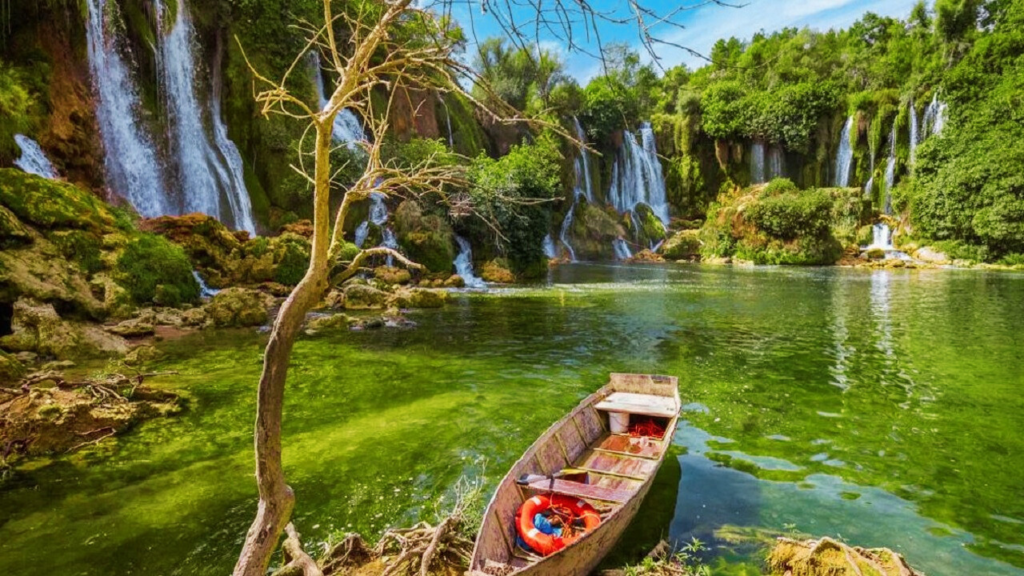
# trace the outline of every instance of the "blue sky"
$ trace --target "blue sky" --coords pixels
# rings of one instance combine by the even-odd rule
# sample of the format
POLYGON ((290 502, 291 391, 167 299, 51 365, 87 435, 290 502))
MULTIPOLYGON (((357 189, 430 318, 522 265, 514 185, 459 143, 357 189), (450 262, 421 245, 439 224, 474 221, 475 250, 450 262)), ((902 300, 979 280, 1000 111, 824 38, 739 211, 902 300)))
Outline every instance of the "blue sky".
MULTIPOLYGON (((703 0, 645 0, 644 5, 664 14, 681 5, 691 8, 678 14, 674 22, 684 25, 685 29, 664 25, 653 30, 658 37, 693 49, 707 55, 716 40, 733 36, 746 40, 759 31, 771 32, 787 27, 807 27, 820 30, 846 27, 868 12, 903 18, 907 16, 916 0, 734 0, 745 5, 737 8, 715 5, 703 0)), ((482 14, 480 0, 470 0, 454 9, 453 14, 470 35, 471 25, 468 10, 473 9, 472 24, 479 39, 502 35, 502 29, 491 13, 482 14)), ((639 42, 635 26, 602 23, 598 29, 603 43, 616 42, 629 44, 650 61, 639 42)), ((564 54, 568 72, 583 83, 600 72, 600 63, 590 56, 578 54, 564 54)), ((656 50, 665 69, 684 62, 691 67, 700 67, 702 60, 675 47, 661 46, 656 50)), ((593 7, 619 15, 625 15, 626 3, 593 0, 593 7)), ((541 31, 541 46, 564 52, 564 44, 553 36, 541 31)), ((532 17, 532 8, 515 8, 515 14, 521 21, 532 17)), ((553 0, 529 0, 548 3, 553 0)), ((528 1, 518 0, 528 6, 528 1)), ((516 0, 510 0, 515 7, 516 0)))

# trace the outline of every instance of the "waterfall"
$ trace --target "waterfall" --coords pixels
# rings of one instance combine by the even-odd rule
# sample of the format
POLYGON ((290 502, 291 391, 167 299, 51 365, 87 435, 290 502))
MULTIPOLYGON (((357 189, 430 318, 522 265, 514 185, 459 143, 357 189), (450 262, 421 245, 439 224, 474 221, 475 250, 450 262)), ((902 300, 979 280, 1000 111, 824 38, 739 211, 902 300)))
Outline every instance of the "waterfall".
POLYGON ((936 92, 931 102, 925 109, 923 120, 923 129, 924 137, 940 134, 944 128, 947 109, 947 105, 939 100, 936 92))
POLYGON ((451 122, 450 110, 442 94, 442 96, 439 97, 441 101, 445 108, 446 116, 446 122, 448 134, 449 149, 454 149, 454 144, 453 133, 452 129, 451 122))
POLYGON ((554 259, 558 257, 557 248, 554 239, 550 233, 545 236, 543 241, 542 248, 545 255, 549 259, 554 259))
POLYGON ((632 253, 627 243, 621 238, 617 238, 612 242, 615 259, 624 261, 632 258, 632 253))
POLYGON ((909 107, 908 111, 910 123, 909 158, 910 166, 912 167, 915 161, 916 153, 916 149, 921 140, 920 136, 916 108, 912 99, 909 103, 909 107))
MULTIPOLYGON (((574 217, 574 213, 577 203, 582 199, 587 203, 593 202, 592 181, 589 166, 589 156, 586 148, 581 148, 574 162, 574 172, 575 178, 573 202, 563 221, 559 236, 560 241, 568 251, 571 261, 576 261, 575 252, 569 242, 569 233, 574 217)), ((577 137, 582 144, 586 144, 586 137, 583 129, 577 118, 573 117, 577 137)))
POLYGON ((848 187, 850 182, 850 176, 853 158, 853 147, 851 143, 851 132, 854 122, 854 117, 850 115, 843 128, 840 137, 839 147, 837 153, 835 165, 835 176, 834 185, 837 187, 848 187))
POLYGON ((119 54, 117 37, 108 38, 106 34, 105 17, 116 17, 116 4, 108 4, 109 0, 87 0, 88 16, 86 33, 89 65, 96 96, 96 115, 104 151, 104 162, 108 186, 117 194, 127 199, 141 215, 149 217, 171 213, 160 172, 156 151, 152 141, 142 130, 136 120, 140 104, 128 67, 119 54))
POLYGON ((785 176, 784 175, 784 163, 783 152, 780 145, 776 144, 772 144, 769 148, 767 157, 768 169, 768 178, 769 180, 785 176))
POLYGON ((21 151, 20 157, 14 161, 14 165, 27 173, 36 175, 50 179, 56 179, 58 175, 56 170, 37 142, 30 138, 21 134, 15 134, 14 139, 21 151))
MULTIPOLYGON (((335 117, 333 124, 333 141, 347 144, 349 149, 354 150, 358 148, 357 143, 367 139, 361 123, 354 113, 347 108, 341 110, 335 117)), ((325 109, 328 103, 319 53, 315 51, 310 52, 311 66, 318 97, 320 109, 325 109)))
POLYGON ((750 162, 751 184, 759 184, 765 182, 765 155, 764 144, 758 140, 751 143, 750 162))
POLYGON ((203 279, 197 271, 193 270, 192 273, 194 278, 199 285, 200 289, 200 297, 204 299, 212 297, 219 293, 219 290, 211 288, 207 285, 203 279))
POLYGON ((459 253, 454 262, 456 272, 463 280, 466 287, 476 289, 486 289, 487 285, 483 280, 475 276, 472 261, 472 255, 471 246, 468 240, 456 234, 455 239, 459 249, 459 253))
POLYGON ((891 195, 891 191, 894 184, 896 160, 895 151, 896 153, 896 121, 894 120, 893 127, 889 138, 890 142, 890 150, 884 178, 884 214, 892 214, 891 195))
MULTIPOLYGON (((357 247, 362 248, 369 234, 371 224, 381 231, 382 242, 378 246, 396 250, 400 249, 395 233, 391 228, 386 226, 389 214, 385 201, 386 195, 379 192, 371 192, 370 197, 370 210, 366 219, 356 228, 354 242, 357 247)), ((393 257, 388 255, 387 262, 388 267, 393 265, 393 257)))
POLYGON ((862 248, 863 251, 877 250, 883 250, 887 258, 896 258, 909 261, 914 259, 905 253, 896 249, 892 242, 892 234, 888 225, 884 223, 880 222, 873 225, 872 230, 872 243, 868 246, 862 248))
MULTIPOLYGON (((229 139, 220 112, 219 93, 212 96, 209 114, 213 130, 208 130, 204 123, 204 111, 196 90, 198 82, 194 51, 195 33, 185 0, 178 0, 175 22, 169 33, 159 41, 160 72, 170 128, 169 135, 177 170, 177 176, 183 195, 182 212, 201 212, 215 217, 236 228, 255 233, 248 193, 245 187, 241 157, 237 149, 229 139), (227 203, 227 210, 222 210, 222 203, 227 203)), ((160 13, 162 3, 156 2, 155 9, 160 13)))
POLYGON ((657 154, 653 130, 648 122, 644 122, 640 130, 642 146, 631 131, 624 131, 623 136, 624 142, 613 167, 611 187, 609 193, 609 200, 619 213, 631 212, 635 217, 637 205, 646 204, 667 228, 669 221, 669 212, 662 169, 657 154))

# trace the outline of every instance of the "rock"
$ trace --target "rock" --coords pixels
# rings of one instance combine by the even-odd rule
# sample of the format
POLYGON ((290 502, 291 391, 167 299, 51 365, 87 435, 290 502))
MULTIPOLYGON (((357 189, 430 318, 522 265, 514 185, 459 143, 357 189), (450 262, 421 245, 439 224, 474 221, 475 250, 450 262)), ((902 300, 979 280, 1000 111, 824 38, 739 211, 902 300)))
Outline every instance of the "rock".
POLYGON ((700 254, 701 242, 699 238, 700 230, 683 230, 670 237, 661 247, 660 252, 665 259, 670 260, 677 260, 695 261, 700 259, 700 254))
POLYGON ((637 253, 626 261, 630 263, 656 263, 663 262, 664 258, 661 256, 648 249, 645 249, 637 253))
POLYGON ((872 248, 865 253, 866 257, 871 260, 881 260, 885 258, 885 250, 880 248, 872 248))
POLYGON ((569 233, 569 242, 573 247, 577 259, 584 260, 611 260, 614 256, 612 242, 618 238, 630 235, 621 223, 619 215, 612 208, 606 209, 592 203, 580 203, 576 205, 575 214, 569 233))
POLYGON ((182 312, 181 317, 182 324, 185 326, 201 326, 208 321, 208 316, 206 312, 203 308, 194 308, 182 312))
POLYGON ((86 190, 72 184, 43 178, 25 173, 18 169, 0 169, 0 203, 16 215, 22 222, 44 229, 72 229, 102 231, 113 227, 115 222, 112 212, 101 200, 86 190))
POLYGON ((63 360, 61 361, 56 361, 48 362, 42 365, 41 370, 45 372, 52 371, 62 371, 76 367, 76 363, 70 360, 63 360))
POLYGON ((100 327, 95 325, 87 324, 80 327, 83 345, 79 352, 81 355, 90 356, 122 356, 128 352, 130 348, 129 343, 122 337, 107 332, 100 327))
POLYGON ((61 319, 52 304, 45 304, 24 298, 17 301, 13 306, 12 334, 0 338, 0 345, 9 350, 16 351, 30 351, 62 359, 77 355, 83 345, 83 337, 82 332, 61 319))
POLYGON ((387 266, 382 266, 374 269, 374 277, 379 280, 387 284, 391 285, 408 284, 411 280, 411 274, 407 269, 387 266))
POLYGON ((18 381, 26 372, 26 368, 18 358, 13 355, 0 351, 0 382, 11 383, 18 381))
POLYGON ((324 299, 325 304, 328 308, 335 309, 343 309, 345 305, 345 295, 343 291, 339 290, 331 290, 324 299))
POLYGON ((446 304, 448 297, 448 292, 443 290, 438 290, 423 288, 403 288, 393 294, 388 301, 388 305, 400 308, 438 308, 442 307, 446 304))
POLYGON ((153 325, 180 327, 184 324, 183 315, 184 315, 184 311, 174 308, 162 308, 153 315, 152 321, 153 325))
POLYGON ((129 292, 106 273, 97 273, 89 281, 89 285, 92 292, 103 304, 109 319, 126 319, 131 317, 137 308, 129 292))
POLYGON ((515 283, 515 275, 508 269, 507 264, 503 259, 495 259, 485 263, 481 270, 480 276, 485 282, 494 283, 515 283))
POLYGON ((918 249, 911 254, 917 260, 931 264, 942 265, 948 265, 950 262, 950 258, 944 253, 927 246, 918 249))
POLYGON ((710 257, 708 258, 704 258, 700 261, 705 264, 716 265, 727 265, 732 263, 732 259, 729 257, 710 257))
POLYGON ((208 317, 215 327, 242 327, 261 326, 267 323, 269 319, 268 309, 273 303, 273 298, 259 291, 242 288, 229 288, 219 291, 204 308, 208 317))
POLYGON ((308 321, 305 331, 306 335, 313 335, 323 331, 341 329, 347 329, 352 321, 347 315, 339 313, 338 314, 322 315, 316 316, 308 321))
POLYGON ((905 267, 906 263, 903 259, 893 258, 885 261, 885 268, 901 268, 905 267))
POLYGON ((30 351, 24 351, 16 353, 15 356, 20 363, 30 365, 35 363, 38 359, 38 354, 30 351))
POLYGON ((384 309, 387 298, 386 293, 373 287, 361 284, 350 284, 344 288, 344 308, 350 310, 379 309, 384 309))
POLYGON ((767 560, 769 572, 772 576, 782 576, 786 574, 845 576, 863 576, 867 574, 882 576, 920 576, 918 572, 908 565, 901 555, 888 548, 878 548, 866 549, 859 547, 854 547, 827 537, 816 540, 799 541, 784 537, 779 537, 767 560))
POLYGON ((410 199, 402 202, 395 211, 395 230, 399 244, 410 259, 424 266, 431 272, 446 273, 452 271, 455 254, 455 244, 454 233, 446 219, 438 214, 426 213, 417 201, 410 199))
POLYGON ((164 355, 156 347, 149 345, 144 345, 131 349, 126 355, 124 359, 125 364, 132 366, 138 366, 156 359, 164 355))
POLYGON ((287 297, 291 293, 293 288, 276 282, 265 282, 260 285, 261 290, 270 294, 275 297, 287 297))
POLYGON ((461 288, 465 287, 465 281, 459 274, 454 274, 444 281, 444 287, 449 288, 461 288))
POLYGON ((106 331, 123 337, 134 338, 151 335, 155 332, 153 323, 143 318, 136 318, 124 321, 116 325, 104 327, 106 331))

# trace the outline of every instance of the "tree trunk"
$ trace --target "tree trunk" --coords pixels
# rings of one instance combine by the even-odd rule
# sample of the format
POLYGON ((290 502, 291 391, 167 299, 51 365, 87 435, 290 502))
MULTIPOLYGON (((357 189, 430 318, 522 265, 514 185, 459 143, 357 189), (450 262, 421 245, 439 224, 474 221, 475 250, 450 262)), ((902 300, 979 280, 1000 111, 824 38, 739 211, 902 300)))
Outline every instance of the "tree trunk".
POLYGON ((233 572, 233 576, 264 576, 281 535, 289 521, 295 500, 294 492, 286 483, 282 463, 281 433, 285 383, 291 350, 306 314, 322 297, 327 287, 329 234, 330 151, 332 134, 332 118, 316 124, 317 135, 315 156, 314 227, 310 265, 304 277, 288 297, 277 316, 265 351, 263 368, 259 384, 255 433, 256 477, 259 493, 258 511, 233 572))

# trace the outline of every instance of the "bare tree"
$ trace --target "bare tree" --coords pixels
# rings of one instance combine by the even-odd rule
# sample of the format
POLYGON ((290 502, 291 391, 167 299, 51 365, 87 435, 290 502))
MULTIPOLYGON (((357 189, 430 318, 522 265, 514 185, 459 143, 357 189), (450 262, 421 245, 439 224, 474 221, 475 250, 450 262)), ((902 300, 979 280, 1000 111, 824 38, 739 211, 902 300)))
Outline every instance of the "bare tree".
MULTIPOLYGON (((369 258, 387 254, 411 269, 421 267, 388 247, 363 250, 331 279, 344 239, 345 216, 352 204, 376 194, 436 193, 443 196, 451 189, 465 185, 464 167, 437 162, 433 156, 408 167, 386 160, 382 152, 393 102, 389 101, 385 110, 373 110, 371 91, 384 89, 392 100, 406 90, 431 90, 441 94, 458 93, 499 123, 526 121, 498 98, 489 98, 486 107, 464 89, 462 82, 479 78, 455 56, 458 44, 448 25, 455 0, 443 0, 432 7, 443 13, 441 18, 408 0, 360 4, 362 13, 334 15, 330 0, 323 0, 323 26, 305 24, 299 27, 311 35, 305 50, 297 56, 283 78, 271 81, 249 65, 259 87, 256 98, 264 115, 277 114, 307 122, 314 138, 312 175, 306 169, 306 155, 300 154, 297 171, 312 183, 314 208, 312 246, 308 271, 281 306, 266 347, 259 385, 255 429, 256 476, 259 495, 258 509, 233 572, 235 576, 264 576, 277 543, 287 528, 284 549, 294 568, 307 576, 322 575, 320 568, 302 551, 297 532, 288 524, 296 499, 286 481, 282 464, 281 428, 287 367, 293 344, 308 311, 322 299, 331 283, 350 279, 369 258), (335 116, 347 107, 363 117, 370 137, 360 145, 364 152, 362 174, 344 195, 331 227, 330 202, 333 174, 330 160, 335 116), (322 110, 311 106, 287 89, 289 76, 297 70, 305 71, 306 52, 316 49, 339 82, 322 110), (421 26, 420 34, 413 40, 395 35, 402 25, 421 26), (336 26, 350 31, 344 42, 336 38, 336 26)), ((494 17, 516 42, 522 44, 530 24, 539 39, 541 26, 567 41, 570 50, 583 51, 583 45, 574 40, 579 32, 598 34, 598 22, 635 24, 645 46, 652 46, 651 27, 669 22, 680 10, 660 15, 635 0, 629 1, 629 17, 595 11, 586 0, 547 4, 539 0, 481 0, 478 8, 494 17), (517 22, 515 14, 522 6, 533 7, 534 18, 527 23, 517 22)), ((572 142, 574 138, 555 125, 547 125, 572 142)), ((466 2, 472 11, 476 2, 466 2)))

